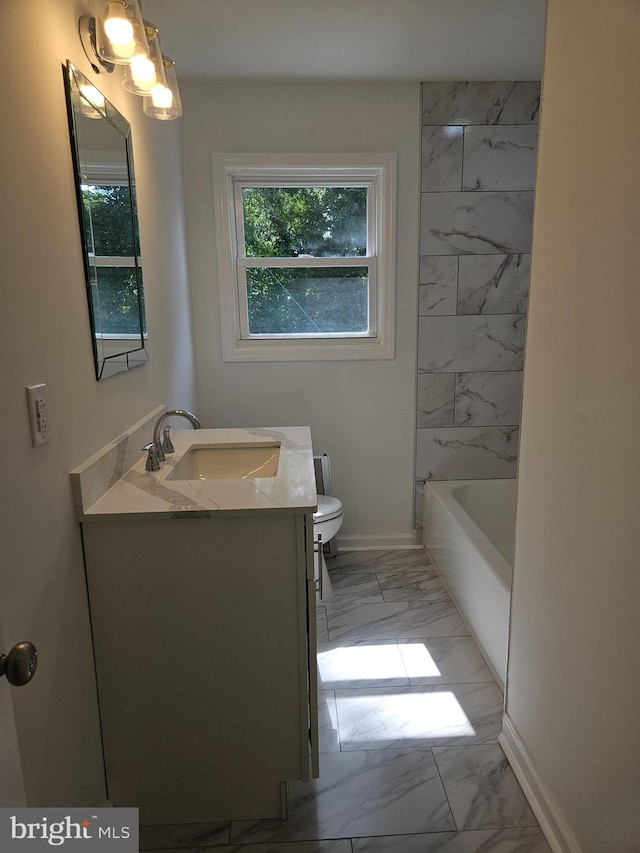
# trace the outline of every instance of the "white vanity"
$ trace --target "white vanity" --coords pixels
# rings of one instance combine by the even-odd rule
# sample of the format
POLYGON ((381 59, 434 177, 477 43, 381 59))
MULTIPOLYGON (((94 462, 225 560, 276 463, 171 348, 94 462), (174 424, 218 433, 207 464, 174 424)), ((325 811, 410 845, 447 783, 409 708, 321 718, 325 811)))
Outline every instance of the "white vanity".
POLYGON ((86 505, 97 457, 73 473, 78 516, 82 524, 109 798, 115 806, 139 806, 141 823, 176 823, 281 817, 286 799, 286 782, 318 776, 315 598, 312 533, 316 494, 310 431, 305 427, 264 429, 178 430, 173 437, 176 452, 155 472, 146 472, 142 457, 96 500, 86 505), (274 475, 239 479, 225 467, 242 459, 242 449, 268 446, 279 447, 274 475), (238 448, 238 454, 225 454, 224 474, 198 473, 192 448, 238 448))

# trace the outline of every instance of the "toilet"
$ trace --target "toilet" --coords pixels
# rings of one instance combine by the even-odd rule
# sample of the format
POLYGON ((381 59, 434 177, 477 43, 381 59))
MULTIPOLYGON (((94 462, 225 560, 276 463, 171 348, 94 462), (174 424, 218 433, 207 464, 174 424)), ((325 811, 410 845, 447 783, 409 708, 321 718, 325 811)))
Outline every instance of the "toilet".
MULTIPOLYGON (((343 521, 344 513, 341 501, 335 497, 329 495, 317 494, 317 509, 313 516, 314 549, 317 553, 320 546, 320 569, 322 580, 319 586, 319 600, 326 600, 332 596, 332 588, 324 556, 322 552, 322 545, 327 544, 338 533, 343 521), (318 535, 321 535, 321 546, 318 545, 318 535)), ((316 580, 321 579, 316 576, 316 580)))

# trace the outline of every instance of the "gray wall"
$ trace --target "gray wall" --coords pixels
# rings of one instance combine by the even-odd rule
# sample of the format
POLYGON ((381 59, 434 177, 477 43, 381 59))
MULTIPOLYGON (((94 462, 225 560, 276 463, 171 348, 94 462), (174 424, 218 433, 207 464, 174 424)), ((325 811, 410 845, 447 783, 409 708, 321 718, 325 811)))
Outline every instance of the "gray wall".
POLYGON ((506 709, 522 765, 541 780, 542 794, 569 842, 557 850, 587 853, 636 853, 640 848, 640 680, 638 676, 640 577, 638 538, 640 455, 638 448, 640 338, 637 242, 640 219, 640 111, 640 6, 627 0, 549 0, 539 157, 518 485, 518 505, 506 709))
POLYGON ((515 477, 522 377, 522 363, 530 263, 531 228, 540 84, 534 82, 438 83, 422 84, 422 133, 420 274, 417 386, 417 441, 416 476, 419 486, 427 479, 496 478, 515 477))
POLYGON ((203 418, 214 427, 310 424, 315 451, 331 455, 333 489, 344 505, 345 519, 338 539, 342 547, 411 545, 413 541, 412 494, 416 332, 415 311, 418 270, 418 201, 415 184, 419 163, 420 86, 416 83, 279 81, 193 81, 180 81, 185 111, 180 123, 197 370, 203 418), (211 163, 211 152, 315 153, 397 153, 396 353, 393 359, 363 361, 269 362, 225 363, 221 351, 211 163))
POLYGON ((26 688, 11 691, 29 806, 99 805, 106 796, 80 529, 75 519, 69 472, 161 403, 195 407, 189 291, 187 278, 178 130, 175 123, 154 121, 143 115, 140 99, 123 91, 116 73, 95 78, 78 38, 78 16, 91 12, 91 3, 71 0, 45 2, 0 2, 0 29, 5 37, 7 53, 0 68, 5 124, 0 139, 2 306, 0 313, 0 433, 3 443, 0 501, 1 627, 6 647, 26 639, 35 642, 40 654, 37 676, 26 688), (131 122, 137 182, 150 354, 150 364, 98 383, 95 377, 62 72, 66 58, 78 65, 131 122), (35 449, 31 445, 25 386, 44 381, 48 387, 51 441, 35 449))

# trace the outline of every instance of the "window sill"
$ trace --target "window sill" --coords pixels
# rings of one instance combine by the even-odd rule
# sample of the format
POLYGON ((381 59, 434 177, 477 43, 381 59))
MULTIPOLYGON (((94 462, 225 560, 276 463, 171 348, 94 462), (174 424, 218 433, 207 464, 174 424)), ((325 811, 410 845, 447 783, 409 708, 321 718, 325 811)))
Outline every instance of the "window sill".
POLYGON ((393 339, 384 340, 376 337, 368 338, 363 337, 350 339, 326 339, 311 342, 307 339, 265 341, 264 339, 254 340, 223 340, 223 361, 228 362, 335 361, 386 359, 394 359, 393 339))

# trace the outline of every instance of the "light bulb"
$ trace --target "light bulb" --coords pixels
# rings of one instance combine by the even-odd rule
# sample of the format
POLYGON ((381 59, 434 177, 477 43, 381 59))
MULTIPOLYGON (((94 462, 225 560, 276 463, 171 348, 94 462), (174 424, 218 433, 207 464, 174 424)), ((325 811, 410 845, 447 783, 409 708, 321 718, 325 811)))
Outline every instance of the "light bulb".
POLYGON ((103 25, 104 31, 112 46, 113 51, 118 57, 125 59, 134 55, 136 46, 135 42, 133 25, 127 16, 125 4, 117 0, 110 0, 108 8, 108 13, 103 25))
POLYGON ((161 109, 168 109, 171 107, 173 100, 173 95, 170 89, 162 84, 156 84, 150 91, 153 107, 161 109))
POLYGON ((147 56, 135 56, 130 63, 131 74, 133 81, 139 89, 150 90, 156 82, 157 78, 153 62, 147 56))

